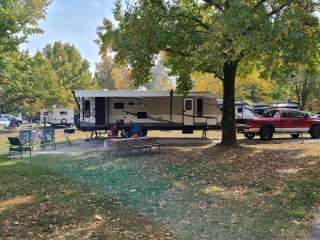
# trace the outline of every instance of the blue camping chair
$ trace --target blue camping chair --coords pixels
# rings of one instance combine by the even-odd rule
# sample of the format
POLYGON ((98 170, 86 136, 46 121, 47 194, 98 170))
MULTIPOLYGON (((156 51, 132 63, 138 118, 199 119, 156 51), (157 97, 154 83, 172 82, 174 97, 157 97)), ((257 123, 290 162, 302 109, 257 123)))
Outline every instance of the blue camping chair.
POLYGON ((54 150, 56 149, 55 134, 55 129, 51 128, 47 128, 49 129, 43 129, 42 134, 42 138, 40 144, 42 149, 44 150, 46 146, 51 145, 54 150))
POLYGON ((32 134, 32 130, 30 129, 21 129, 19 133, 19 139, 22 145, 29 146, 32 150, 33 148, 33 143, 32 134))

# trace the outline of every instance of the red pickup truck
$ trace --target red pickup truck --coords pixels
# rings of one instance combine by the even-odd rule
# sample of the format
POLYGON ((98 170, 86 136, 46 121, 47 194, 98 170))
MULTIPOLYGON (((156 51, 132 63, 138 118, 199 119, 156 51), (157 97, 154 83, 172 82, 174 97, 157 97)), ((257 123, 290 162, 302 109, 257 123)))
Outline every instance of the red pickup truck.
POLYGON ((247 139, 253 139, 256 135, 260 135, 261 140, 267 140, 272 139, 274 133, 287 133, 291 134, 291 137, 296 139, 300 137, 301 133, 309 133, 313 139, 320 139, 320 118, 311 116, 304 112, 298 110, 283 108, 272 108, 266 110, 261 117, 257 117, 251 118, 243 128, 239 129, 239 132, 243 133, 247 139))

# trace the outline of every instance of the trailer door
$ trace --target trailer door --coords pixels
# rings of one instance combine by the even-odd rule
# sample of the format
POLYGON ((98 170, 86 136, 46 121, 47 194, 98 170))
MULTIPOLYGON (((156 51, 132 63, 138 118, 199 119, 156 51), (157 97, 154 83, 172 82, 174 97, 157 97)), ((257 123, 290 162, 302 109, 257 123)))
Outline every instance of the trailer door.
POLYGON ((185 98, 184 101, 184 125, 189 126, 193 126, 194 124, 194 112, 193 99, 191 98, 185 98))
POLYGON ((95 100, 95 119, 96 125, 105 125, 105 98, 101 97, 96 97, 95 100))

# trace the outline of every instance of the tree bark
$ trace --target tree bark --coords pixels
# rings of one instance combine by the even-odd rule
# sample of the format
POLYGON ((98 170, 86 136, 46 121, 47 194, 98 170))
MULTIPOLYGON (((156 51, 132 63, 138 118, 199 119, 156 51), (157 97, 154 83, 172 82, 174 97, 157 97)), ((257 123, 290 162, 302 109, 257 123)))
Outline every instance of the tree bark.
POLYGON ((221 145, 228 147, 237 145, 235 121, 235 80, 238 62, 226 62, 224 65, 223 96, 223 105, 222 128, 222 138, 221 145))

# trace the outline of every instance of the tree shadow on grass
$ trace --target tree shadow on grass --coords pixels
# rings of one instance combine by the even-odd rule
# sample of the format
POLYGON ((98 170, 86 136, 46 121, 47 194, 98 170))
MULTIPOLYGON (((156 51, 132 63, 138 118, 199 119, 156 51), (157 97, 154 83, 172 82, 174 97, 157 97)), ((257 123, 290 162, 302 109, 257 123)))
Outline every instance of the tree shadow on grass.
POLYGON ((60 156, 58 160, 52 157, 33 162, 48 167, 54 172, 65 175, 69 180, 88 185, 101 192, 106 192, 116 198, 121 204, 165 225, 169 229, 174 232, 177 239, 297 239, 307 227, 304 223, 311 215, 313 207, 320 201, 318 193, 320 192, 318 177, 320 173, 319 164, 319 156, 312 155, 301 145, 277 146, 273 144, 256 145, 250 144, 227 150, 215 147, 201 148, 178 147, 165 149, 161 155, 152 155, 125 157, 110 157, 103 153, 97 154, 89 154, 79 159, 79 155, 73 158, 60 156))
MULTIPOLYGON (((149 236, 152 235, 157 239, 166 236, 166 231, 160 228, 159 224, 152 222, 132 209, 125 208, 118 200, 112 198, 104 193, 98 192, 85 185, 79 185, 60 175, 49 171, 41 167, 27 164, 21 160, 17 164, 5 165, 0 168, 0 239, 90 239, 94 238, 103 239, 150 239, 149 236)), ((0 161, 0 163, 8 160, 0 161)))

